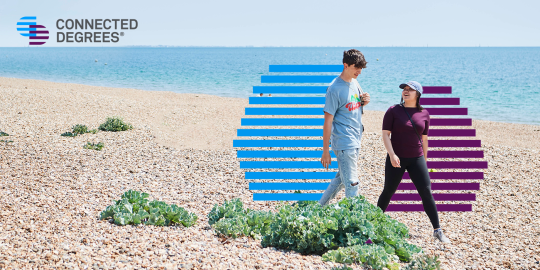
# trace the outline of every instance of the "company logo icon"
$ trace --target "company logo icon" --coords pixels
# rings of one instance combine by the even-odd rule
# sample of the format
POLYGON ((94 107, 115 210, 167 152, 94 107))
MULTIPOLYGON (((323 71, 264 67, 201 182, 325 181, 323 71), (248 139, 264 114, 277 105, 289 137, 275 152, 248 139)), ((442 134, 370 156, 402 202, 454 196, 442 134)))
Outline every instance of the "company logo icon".
POLYGON ((21 18, 19 22, 17 22, 17 31, 19 31, 22 36, 29 37, 30 41, 29 40, 29 45, 41 45, 45 44, 47 39, 49 39, 49 31, 42 25, 37 25, 36 20, 37 16, 26 16, 21 18))

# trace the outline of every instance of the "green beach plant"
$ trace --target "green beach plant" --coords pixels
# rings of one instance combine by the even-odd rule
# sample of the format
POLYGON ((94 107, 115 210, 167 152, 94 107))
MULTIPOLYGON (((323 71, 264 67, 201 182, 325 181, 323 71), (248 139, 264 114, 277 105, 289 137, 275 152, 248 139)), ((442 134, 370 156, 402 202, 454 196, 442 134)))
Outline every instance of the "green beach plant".
POLYGON ((10 136, 10 135, 2 131, 0 131, 0 137, 6 136, 10 136))
POLYGON ((440 270, 440 261, 438 260, 438 256, 432 256, 425 254, 421 254, 423 255, 416 256, 408 265, 403 268, 403 270, 440 270))
POLYGON ((272 246, 283 249, 291 250, 304 254, 315 254, 322 255, 323 260, 344 263, 361 263, 369 265, 375 269, 395 267, 394 263, 399 260, 409 262, 414 254, 421 252, 420 247, 407 243, 405 239, 409 237, 407 226, 392 219, 378 207, 369 203, 362 195, 351 198, 347 198, 334 205, 322 206, 317 202, 311 201, 299 201, 292 205, 283 205, 279 206, 276 213, 244 209, 241 201, 237 199, 226 201, 221 205, 215 205, 208 215, 209 223, 219 236, 235 237, 248 236, 262 239, 260 244, 264 247, 272 246))
POLYGON ((190 213, 183 208, 176 205, 170 205, 161 201, 148 201, 149 194, 138 191, 130 190, 122 195, 120 200, 116 201, 100 213, 100 220, 107 220, 112 219, 116 225, 124 226, 127 225, 137 225, 141 224, 159 226, 170 226, 181 225, 185 227, 190 227, 194 225, 198 218, 195 214, 190 213))
POLYGON ((71 132, 66 132, 61 134, 61 136, 71 137, 75 137, 78 135, 82 135, 86 133, 90 133, 95 134, 99 131, 97 129, 89 130, 88 131, 88 127, 85 125, 78 124, 74 126, 73 126, 71 132))
POLYGON ((82 147, 85 149, 90 149, 94 150, 101 151, 104 146, 105 145, 101 142, 97 143, 98 144, 87 142, 87 144, 82 147))
POLYGON ((104 123, 99 126, 99 130, 106 131, 118 132, 119 131, 124 131, 128 130, 133 129, 132 125, 128 123, 125 123, 121 118, 117 117, 108 117, 105 123, 104 123))

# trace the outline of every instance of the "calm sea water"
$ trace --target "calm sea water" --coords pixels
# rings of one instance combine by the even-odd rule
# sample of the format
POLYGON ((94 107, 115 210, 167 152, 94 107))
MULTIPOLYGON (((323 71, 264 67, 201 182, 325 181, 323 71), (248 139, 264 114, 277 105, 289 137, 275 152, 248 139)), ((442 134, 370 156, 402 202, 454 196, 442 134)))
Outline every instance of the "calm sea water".
MULTIPOLYGON (((0 76, 104 86, 170 91, 181 93, 202 93, 222 96, 246 98, 252 95, 252 86, 262 85, 259 76, 269 74, 269 64, 340 64, 344 48, 326 48, 0 48, 0 76)), ((469 108, 469 118, 540 125, 538 106, 540 102, 540 48, 359 48, 369 63, 360 76, 359 81, 365 91, 370 92, 372 101, 367 109, 384 111, 391 105, 399 102, 400 96, 399 84, 414 79, 425 85, 453 86, 453 97, 461 97, 461 106, 469 108)))

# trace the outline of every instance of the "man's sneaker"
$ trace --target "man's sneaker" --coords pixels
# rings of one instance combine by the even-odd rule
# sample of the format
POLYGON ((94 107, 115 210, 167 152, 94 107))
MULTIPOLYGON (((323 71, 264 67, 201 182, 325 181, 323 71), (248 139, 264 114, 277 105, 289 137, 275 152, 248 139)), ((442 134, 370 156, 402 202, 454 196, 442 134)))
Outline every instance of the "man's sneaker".
POLYGON ((434 231, 433 236, 439 240, 444 243, 450 243, 450 241, 443 233, 441 229, 438 229, 434 231))

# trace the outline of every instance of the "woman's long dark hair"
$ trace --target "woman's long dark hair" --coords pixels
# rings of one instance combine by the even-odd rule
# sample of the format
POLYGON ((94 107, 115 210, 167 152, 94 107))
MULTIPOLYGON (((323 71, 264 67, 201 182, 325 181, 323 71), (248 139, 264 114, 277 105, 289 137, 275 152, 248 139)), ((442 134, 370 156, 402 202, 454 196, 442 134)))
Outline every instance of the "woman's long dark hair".
MULTIPOLYGON (((417 91, 416 90, 417 96, 416 103, 416 107, 421 113, 424 108, 420 105, 420 99, 421 93, 417 91)), ((401 103, 399 103, 404 105, 403 97, 401 97, 401 103)))

